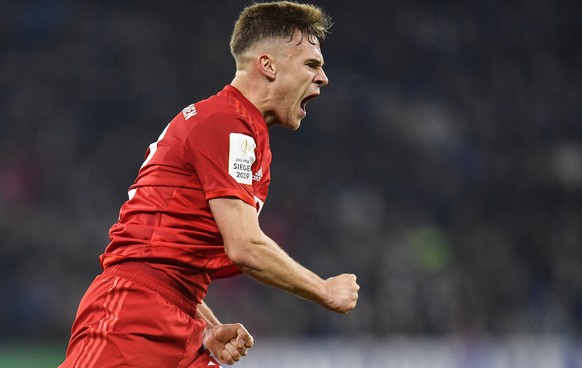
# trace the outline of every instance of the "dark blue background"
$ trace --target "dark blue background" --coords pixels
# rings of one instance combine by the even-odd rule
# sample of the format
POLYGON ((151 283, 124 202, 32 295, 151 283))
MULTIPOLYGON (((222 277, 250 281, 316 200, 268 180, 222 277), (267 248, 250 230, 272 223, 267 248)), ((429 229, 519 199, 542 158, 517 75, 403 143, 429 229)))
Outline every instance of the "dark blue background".
MULTIPOLYGON (((271 193, 261 217, 263 229, 304 264, 325 278, 343 272, 356 272, 362 287, 358 309, 346 316, 332 315, 319 307, 243 278, 216 282, 207 299, 222 321, 242 321, 253 333, 291 336, 490 335, 557 333, 576 336, 582 326, 582 26, 580 1, 317 1, 336 22, 323 49, 330 84, 310 106, 299 132, 272 129, 273 160, 271 193)), ((0 15, 0 338, 40 338, 66 342, 79 298, 99 270, 98 257, 108 242, 107 233, 143 159, 146 148, 180 109, 221 89, 235 74, 228 44, 233 23, 246 1, 4 1, 0 15)))

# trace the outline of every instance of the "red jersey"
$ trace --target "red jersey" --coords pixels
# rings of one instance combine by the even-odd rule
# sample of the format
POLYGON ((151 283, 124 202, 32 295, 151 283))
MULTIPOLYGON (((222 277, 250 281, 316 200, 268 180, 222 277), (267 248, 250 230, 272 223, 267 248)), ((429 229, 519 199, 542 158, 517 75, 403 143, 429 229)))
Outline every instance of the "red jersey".
POLYGON ((258 212, 266 199, 270 177, 271 154, 267 126, 259 110, 235 88, 229 85, 216 95, 187 107, 172 120, 161 134, 157 142, 151 144, 146 153, 146 158, 134 183, 129 189, 129 199, 121 208, 118 222, 110 228, 110 243, 100 259, 103 269, 115 264, 130 261, 145 262, 156 270, 171 278, 173 285, 177 283, 186 295, 199 299, 205 295, 207 287, 212 278, 232 276, 241 273, 225 254, 223 241, 208 204, 208 200, 221 197, 235 197, 257 207, 258 212))

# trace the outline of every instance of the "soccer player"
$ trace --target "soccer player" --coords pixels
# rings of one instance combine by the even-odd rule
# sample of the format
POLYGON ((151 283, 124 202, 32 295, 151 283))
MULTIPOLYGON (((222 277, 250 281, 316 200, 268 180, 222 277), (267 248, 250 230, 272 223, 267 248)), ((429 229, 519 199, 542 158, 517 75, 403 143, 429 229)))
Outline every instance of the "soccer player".
POLYGON ((331 311, 345 314, 355 308, 359 289, 355 275, 345 274, 323 279, 294 260, 260 229, 258 215, 266 199, 270 178, 271 156, 268 129, 278 124, 296 131, 306 114, 306 105, 328 83, 320 46, 331 24, 330 19, 316 6, 283 1, 253 4, 244 9, 235 25, 230 44, 237 70, 232 82, 214 96, 186 107, 166 126, 156 142, 150 145, 136 179, 129 191, 129 200, 122 205, 118 221, 110 230, 110 243, 100 258, 103 271, 92 283, 81 301, 73 326, 65 360, 60 367, 102 368, 111 367, 202 367, 232 364, 242 358, 253 345, 253 338, 241 324, 221 324, 203 300, 213 279, 244 273, 254 279, 314 302, 331 311))

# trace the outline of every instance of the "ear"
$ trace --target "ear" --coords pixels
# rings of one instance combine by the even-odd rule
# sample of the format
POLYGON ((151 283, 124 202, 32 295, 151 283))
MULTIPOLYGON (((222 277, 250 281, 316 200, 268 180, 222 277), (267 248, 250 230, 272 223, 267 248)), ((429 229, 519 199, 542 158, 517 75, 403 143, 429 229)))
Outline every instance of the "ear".
POLYGON ((274 60, 272 56, 268 54, 261 54, 257 59, 258 68, 261 74, 263 74, 268 80, 272 81, 276 78, 277 70, 274 60))

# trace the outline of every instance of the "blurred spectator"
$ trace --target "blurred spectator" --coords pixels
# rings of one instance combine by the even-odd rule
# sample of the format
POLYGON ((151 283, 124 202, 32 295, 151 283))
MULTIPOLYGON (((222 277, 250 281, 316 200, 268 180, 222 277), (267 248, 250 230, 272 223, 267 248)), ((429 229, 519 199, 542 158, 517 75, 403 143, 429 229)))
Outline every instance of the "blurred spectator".
MULTIPOLYGON (((245 298, 236 299, 237 312, 252 332, 296 336, 333 334, 386 336, 392 334, 422 335, 548 333, 577 334, 582 326, 582 60, 581 2, 552 0, 473 2, 449 0, 442 2, 372 1, 355 3, 319 2, 333 17, 336 24, 324 48, 330 83, 297 133, 272 129, 274 189, 260 218, 266 229, 303 264, 326 276, 345 268, 358 274, 362 286, 360 306, 349 316, 334 316, 245 279, 226 280, 209 295, 227 293, 236 298, 236 288, 245 288, 245 298), (278 306, 258 312, 259 300, 278 306), (303 318, 284 318, 292 312, 303 318)), ((80 296, 98 268, 98 257, 107 243, 107 233, 143 158, 140 154, 158 136, 170 114, 228 83, 234 66, 228 50, 215 47, 228 39, 228 29, 217 28, 214 19, 235 18, 244 1, 233 1, 217 6, 180 0, 169 2, 68 1, 8 1, 0 15, 0 232, 3 240, 0 277, 4 297, 0 303, 0 337, 66 337, 80 296)), ((212 304, 228 320, 230 305, 212 304)))

